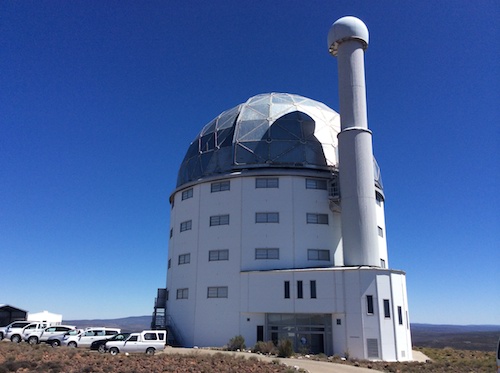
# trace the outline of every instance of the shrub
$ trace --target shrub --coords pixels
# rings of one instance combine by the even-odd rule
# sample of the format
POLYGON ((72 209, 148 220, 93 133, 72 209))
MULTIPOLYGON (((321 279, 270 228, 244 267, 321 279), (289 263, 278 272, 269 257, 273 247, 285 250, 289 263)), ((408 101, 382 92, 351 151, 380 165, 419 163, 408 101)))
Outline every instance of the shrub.
POLYGON ((256 353, 269 354, 275 354, 277 353, 277 349, 273 342, 271 341, 264 342, 262 341, 258 341, 255 345, 252 350, 252 352, 256 353))
POLYGON ((240 335, 234 337, 229 341, 227 349, 230 351, 242 350, 246 348, 244 337, 240 335))
POLYGON ((287 358, 292 356, 294 352, 293 347, 292 341, 289 339, 283 339, 279 341, 278 346, 278 356, 281 357, 287 358))

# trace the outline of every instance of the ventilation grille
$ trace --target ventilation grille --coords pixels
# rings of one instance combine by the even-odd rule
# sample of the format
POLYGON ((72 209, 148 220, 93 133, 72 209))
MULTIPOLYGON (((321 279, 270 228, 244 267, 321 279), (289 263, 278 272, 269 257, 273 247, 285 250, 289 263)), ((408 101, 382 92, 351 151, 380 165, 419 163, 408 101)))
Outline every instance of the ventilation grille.
POLYGON ((367 348, 368 358, 379 358, 378 341, 378 339, 367 339, 367 348))

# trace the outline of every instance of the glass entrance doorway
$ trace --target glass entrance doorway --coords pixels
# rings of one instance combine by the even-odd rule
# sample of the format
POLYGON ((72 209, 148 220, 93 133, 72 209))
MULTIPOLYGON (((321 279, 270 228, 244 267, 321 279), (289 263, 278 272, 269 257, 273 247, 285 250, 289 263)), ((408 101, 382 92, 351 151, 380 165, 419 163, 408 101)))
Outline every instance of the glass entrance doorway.
POLYGON ((283 339, 290 339, 293 343, 295 352, 317 354, 321 353, 332 354, 332 348, 331 343, 332 339, 331 314, 266 314, 267 327, 267 337, 276 344, 283 339))

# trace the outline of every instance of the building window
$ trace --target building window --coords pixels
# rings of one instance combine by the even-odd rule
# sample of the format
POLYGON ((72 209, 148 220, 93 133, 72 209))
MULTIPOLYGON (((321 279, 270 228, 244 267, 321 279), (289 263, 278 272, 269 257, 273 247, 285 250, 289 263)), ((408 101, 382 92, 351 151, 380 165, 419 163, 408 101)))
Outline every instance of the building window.
POLYGON ((308 260, 326 261, 330 261, 330 251, 328 250, 314 249, 308 249, 308 260))
POLYGON ((209 261, 221 261, 228 260, 229 252, 228 248, 223 250, 213 250, 209 251, 209 261))
POLYGON ((210 226, 229 225, 229 216, 228 214, 226 215, 221 215, 211 216, 210 219, 210 226))
POLYGON ((192 228, 192 220, 187 221, 183 222, 180 225, 180 232, 181 232, 193 229, 192 228))
POLYGON ((284 297, 285 299, 289 299, 290 297, 290 283, 289 281, 285 281, 284 284, 284 297))
POLYGON ((383 231, 384 230, 380 227, 378 227, 378 234, 381 238, 382 237, 384 236, 383 231))
POLYGON ((177 299, 188 299, 188 288, 183 288, 181 289, 177 289, 177 299))
POLYGON ((328 214, 327 214, 307 213, 307 219, 306 217, 307 223, 308 224, 328 224, 328 214))
POLYGON ((173 236, 173 228, 171 228, 170 231, 170 238, 174 237, 173 236))
POLYGON ((279 223, 279 213, 277 212, 257 212, 255 215, 255 222, 258 223, 279 223))
POLYGON ((380 261, 381 268, 386 268, 386 262, 385 260, 381 258, 380 261))
POLYGON ((168 269, 171 268, 171 259, 168 259, 168 269))
POLYGON ((311 280, 310 283, 310 297, 313 299, 317 298, 316 291, 316 282, 315 280, 311 280))
POLYGON ((383 199, 382 195, 378 193, 376 193, 376 202, 378 206, 381 206, 383 199))
POLYGON ((228 288, 227 286, 225 287, 208 287, 207 290, 207 298, 228 298, 228 288))
POLYGON ((323 179, 306 179, 306 189, 317 189, 326 190, 327 188, 327 181, 323 179))
POLYGON ((279 179, 277 178, 257 178, 255 181, 255 188, 279 188, 279 179))
POLYGON ((372 295, 368 295, 366 296, 367 304, 367 314, 372 315, 374 314, 374 308, 373 297, 372 295))
POLYGON ((190 253, 186 254, 179 255, 178 259, 178 263, 179 265, 186 264, 190 263, 190 253))
POLYGON ((403 318, 402 307, 400 306, 398 306, 398 321, 399 325, 403 325, 403 318))
POLYGON ((214 192, 229 191, 230 189, 230 181, 223 181, 221 182, 216 182, 211 184, 211 192, 214 193, 214 192))
POLYGON ((299 281, 301 280, 297 281, 297 297, 298 299, 302 299, 303 297, 303 281, 299 281))
POLYGON ((188 189, 182 192, 182 200, 188 199, 193 197, 193 188, 189 188, 191 189, 188 189))
POLYGON ((255 251, 255 259, 279 259, 279 248, 256 248, 255 251))
POLYGON ((336 325, 341 325, 341 319, 336 319, 336 325))
POLYGON ((390 308, 390 301, 388 299, 384 299, 383 301, 384 305, 384 316, 385 318, 389 318, 391 317, 390 308))

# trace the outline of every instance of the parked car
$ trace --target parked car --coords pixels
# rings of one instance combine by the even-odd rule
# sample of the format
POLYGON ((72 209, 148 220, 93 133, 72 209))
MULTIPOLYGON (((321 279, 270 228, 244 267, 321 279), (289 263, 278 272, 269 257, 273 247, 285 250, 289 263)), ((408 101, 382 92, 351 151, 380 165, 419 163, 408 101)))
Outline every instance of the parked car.
POLYGON ((16 321, 5 327, 5 328, 2 332, 2 336, 0 339, 7 338, 9 338, 12 342, 17 343, 21 342, 22 340, 22 330, 27 326, 33 323, 32 321, 16 321))
POLYGON ((29 329, 30 325, 23 329, 23 340, 31 344, 37 344, 41 342, 47 342, 48 340, 57 336, 61 336, 70 331, 75 329, 75 326, 63 325, 55 325, 51 326, 47 326, 41 329, 37 328, 38 329, 29 329))
POLYGON ((72 336, 77 335, 84 330, 80 329, 74 329, 60 335, 56 335, 49 338, 46 342, 48 344, 52 346, 53 347, 58 347, 62 345, 62 342, 66 335, 67 336, 72 336))
POLYGON ((100 351, 98 352, 103 353, 107 351, 106 344, 109 341, 124 341, 129 337, 131 333, 119 333, 107 338, 94 341, 90 346, 90 349, 100 351))
POLYGON ((140 352, 152 355, 157 351, 161 351, 164 350, 166 342, 166 330, 146 330, 140 333, 133 333, 124 341, 110 341, 106 342, 106 347, 109 351, 111 355, 116 355, 121 352, 128 353, 135 353, 140 352))
POLYGON ((98 327, 91 327, 84 330, 76 335, 65 335, 62 341, 62 344, 69 347, 89 347, 93 341, 97 340, 120 333, 121 329, 116 328, 98 327))

